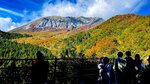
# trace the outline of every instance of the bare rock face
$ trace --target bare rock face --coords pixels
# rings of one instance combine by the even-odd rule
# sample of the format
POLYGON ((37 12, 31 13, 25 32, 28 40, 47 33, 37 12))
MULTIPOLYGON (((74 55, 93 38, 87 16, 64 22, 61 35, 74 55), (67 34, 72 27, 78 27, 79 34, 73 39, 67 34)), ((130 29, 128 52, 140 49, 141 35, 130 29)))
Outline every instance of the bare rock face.
POLYGON ((48 31, 57 30, 61 29, 72 28, 77 28, 87 26, 85 27, 90 27, 100 23, 104 21, 102 18, 94 17, 82 17, 84 16, 78 17, 68 17, 54 16, 50 16, 48 17, 44 17, 29 23, 18 28, 11 30, 11 32, 33 32, 48 31))

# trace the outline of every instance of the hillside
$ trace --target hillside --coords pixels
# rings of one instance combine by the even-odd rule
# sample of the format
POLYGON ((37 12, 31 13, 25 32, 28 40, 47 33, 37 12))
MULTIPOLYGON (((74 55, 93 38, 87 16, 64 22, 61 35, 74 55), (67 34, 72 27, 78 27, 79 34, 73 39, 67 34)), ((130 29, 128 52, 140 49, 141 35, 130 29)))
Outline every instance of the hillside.
POLYGON ((150 17, 148 16, 143 16, 132 14, 127 14, 125 15, 119 15, 115 16, 91 29, 79 32, 72 33, 72 31, 67 32, 62 30, 62 31, 57 32, 53 32, 33 33, 29 33, 33 35, 33 37, 16 39, 17 42, 22 43, 30 43, 36 45, 42 46, 52 51, 52 53, 56 56, 79 56, 77 55, 81 52, 84 53, 86 57, 97 56, 97 57, 104 56, 115 56, 117 51, 122 51, 124 52, 130 49, 133 54, 133 55, 137 53, 141 54, 142 57, 144 57, 150 54, 150 17))
POLYGON ((15 29, 11 30, 11 32, 34 32, 49 31, 54 31, 64 29, 69 29, 67 30, 74 29, 81 27, 90 28, 90 27, 98 24, 102 22, 103 20, 102 18, 94 17, 82 17, 84 16, 78 17, 69 17, 53 16, 47 16, 49 17, 44 17, 36 20, 20 27, 15 29))
POLYGON ((6 32, 0 31, 0 39, 13 39, 25 37, 31 37, 31 35, 25 34, 12 33, 8 33, 6 32))
MULTIPOLYGON (((27 58, 31 59, 29 58, 34 58, 36 57, 36 53, 38 50, 42 50, 42 51, 46 52, 46 57, 47 55, 50 59, 52 56, 52 55, 51 51, 45 48, 37 46, 37 45, 28 44, 13 42, 10 40, 15 39, 21 38, 25 37, 23 38, 31 37, 31 35, 25 34, 8 33, 7 32, 0 31, 0 56, 1 60, 3 58, 7 59, 15 57, 15 58, 19 59, 19 58, 23 59, 27 58)), ((11 64, 5 63, 7 64, 2 64, 5 65, 9 66, 11 64)), ((20 63, 17 64, 20 65, 20 63)))

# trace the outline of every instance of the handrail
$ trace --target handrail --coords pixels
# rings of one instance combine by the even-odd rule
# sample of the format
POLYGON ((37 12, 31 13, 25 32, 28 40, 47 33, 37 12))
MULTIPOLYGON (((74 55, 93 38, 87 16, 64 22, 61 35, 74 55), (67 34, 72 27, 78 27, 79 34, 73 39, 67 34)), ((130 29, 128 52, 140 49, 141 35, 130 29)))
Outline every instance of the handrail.
MULTIPOLYGON (((49 66, 50 69, 48 75, 49 80, 47 80, 52 82, 52 84, 57 84, 59 81, 62 82, 61 78, 62 79, 67 79, 63 81, 69 81, 73 80, 79 82, 79 81, 84 79, 85 78, 81 78, 86 76, 90 81, 90 77, 95 77, 97 77, 98 73, 99 72, 94 72, 99 70, 96 69, 98 68, 89 64, 91 64, 96 65, 99 58, 94 58, 96 59, 90 58, 66 58, 64 59, 60 58, 57 58, 53 59, 44 59, 46 60, 50 60, 54 62, 49 66), (85 65, 87 66, 83 66, 83 64, 85 65), (85 61, 80 61, 83 60, 85 61), (93 72, 95 73, 90 73, 93 72)), ((23 81, 27 83, 32 81, 28 81, 31 80, 31 67, 22 65, 14 67, 9 67, 5 66, 1 67, 2 65, 1 63, 0 66, 0 71, 1 69, 0 76, 0 83, 6 83, 11 80, 11 82, 15 83, 15 82, 19 83, 23 83, 23 81), (14 77, 12 81, 12 79, 11 74, 14 77), (9 72, 10 69, 10 72, 13 71, 12 74, 10 73, 9 72), (16 78, 20 77, 21 79, 21 80, 16 78), (15 77, 15 81, 14 79, 15 77), (19 80, 21 81, 18 81, 19 80)), ((18 61, 24 61, 24 64, 28 64, 27 62, 28 61, 30 61, 31 63, 28 63, 32 66, 32 61, 36 59, 18 59, 14 58, 10 59, 4 59, 0 58, 0 64, 1 62, 3 63, 7 62, 12 61, 13 64, 13 61, 16 66, 18 61)), ((98 79, 96 78, 95 82, 98 79)))

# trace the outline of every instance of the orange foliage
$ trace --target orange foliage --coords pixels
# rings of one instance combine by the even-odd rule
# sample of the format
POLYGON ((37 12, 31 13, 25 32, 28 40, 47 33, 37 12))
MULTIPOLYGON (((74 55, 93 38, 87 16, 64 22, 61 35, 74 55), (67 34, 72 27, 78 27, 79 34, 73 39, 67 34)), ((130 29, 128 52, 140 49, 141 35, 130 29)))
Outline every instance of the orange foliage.
POLYGON ((96 55, 99 56, 107 56, 113 53, 111 53, 112 51, 115 47, 115 43, 113 42, 112 41, 113 36, 107 36, 103 38, 98 41, 97 42, 95 46, 94 46, 85 53, 87 54, 85 55, 90 56, 94 53, 98 54, 96 55))

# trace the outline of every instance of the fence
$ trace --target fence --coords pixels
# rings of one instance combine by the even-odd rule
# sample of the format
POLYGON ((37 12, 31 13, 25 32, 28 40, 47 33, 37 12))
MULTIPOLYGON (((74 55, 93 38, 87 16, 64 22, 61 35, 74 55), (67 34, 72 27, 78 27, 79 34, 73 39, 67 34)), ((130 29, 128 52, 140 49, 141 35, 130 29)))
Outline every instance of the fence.
MULTIPOLYGON (((49 63, 50 64, 49 67, 48 79, 48 83, 53 84, 78 84, 82 82, 88 83, 93 82, 90 84, 95 84, 97 81, 98 74, 97 63, 98 59, 90 59, 76 58, 60 59, 54 58, 56 59, 46 59, 49 63)), ((34 59, 16 59, 12 58, 14 59, 0 59, 0 83, 5 84, 10 84, 8 83, 15 84, 21 84, 19 83, 30 84, 31 82, 31 73, 32 63, 34 59)))

